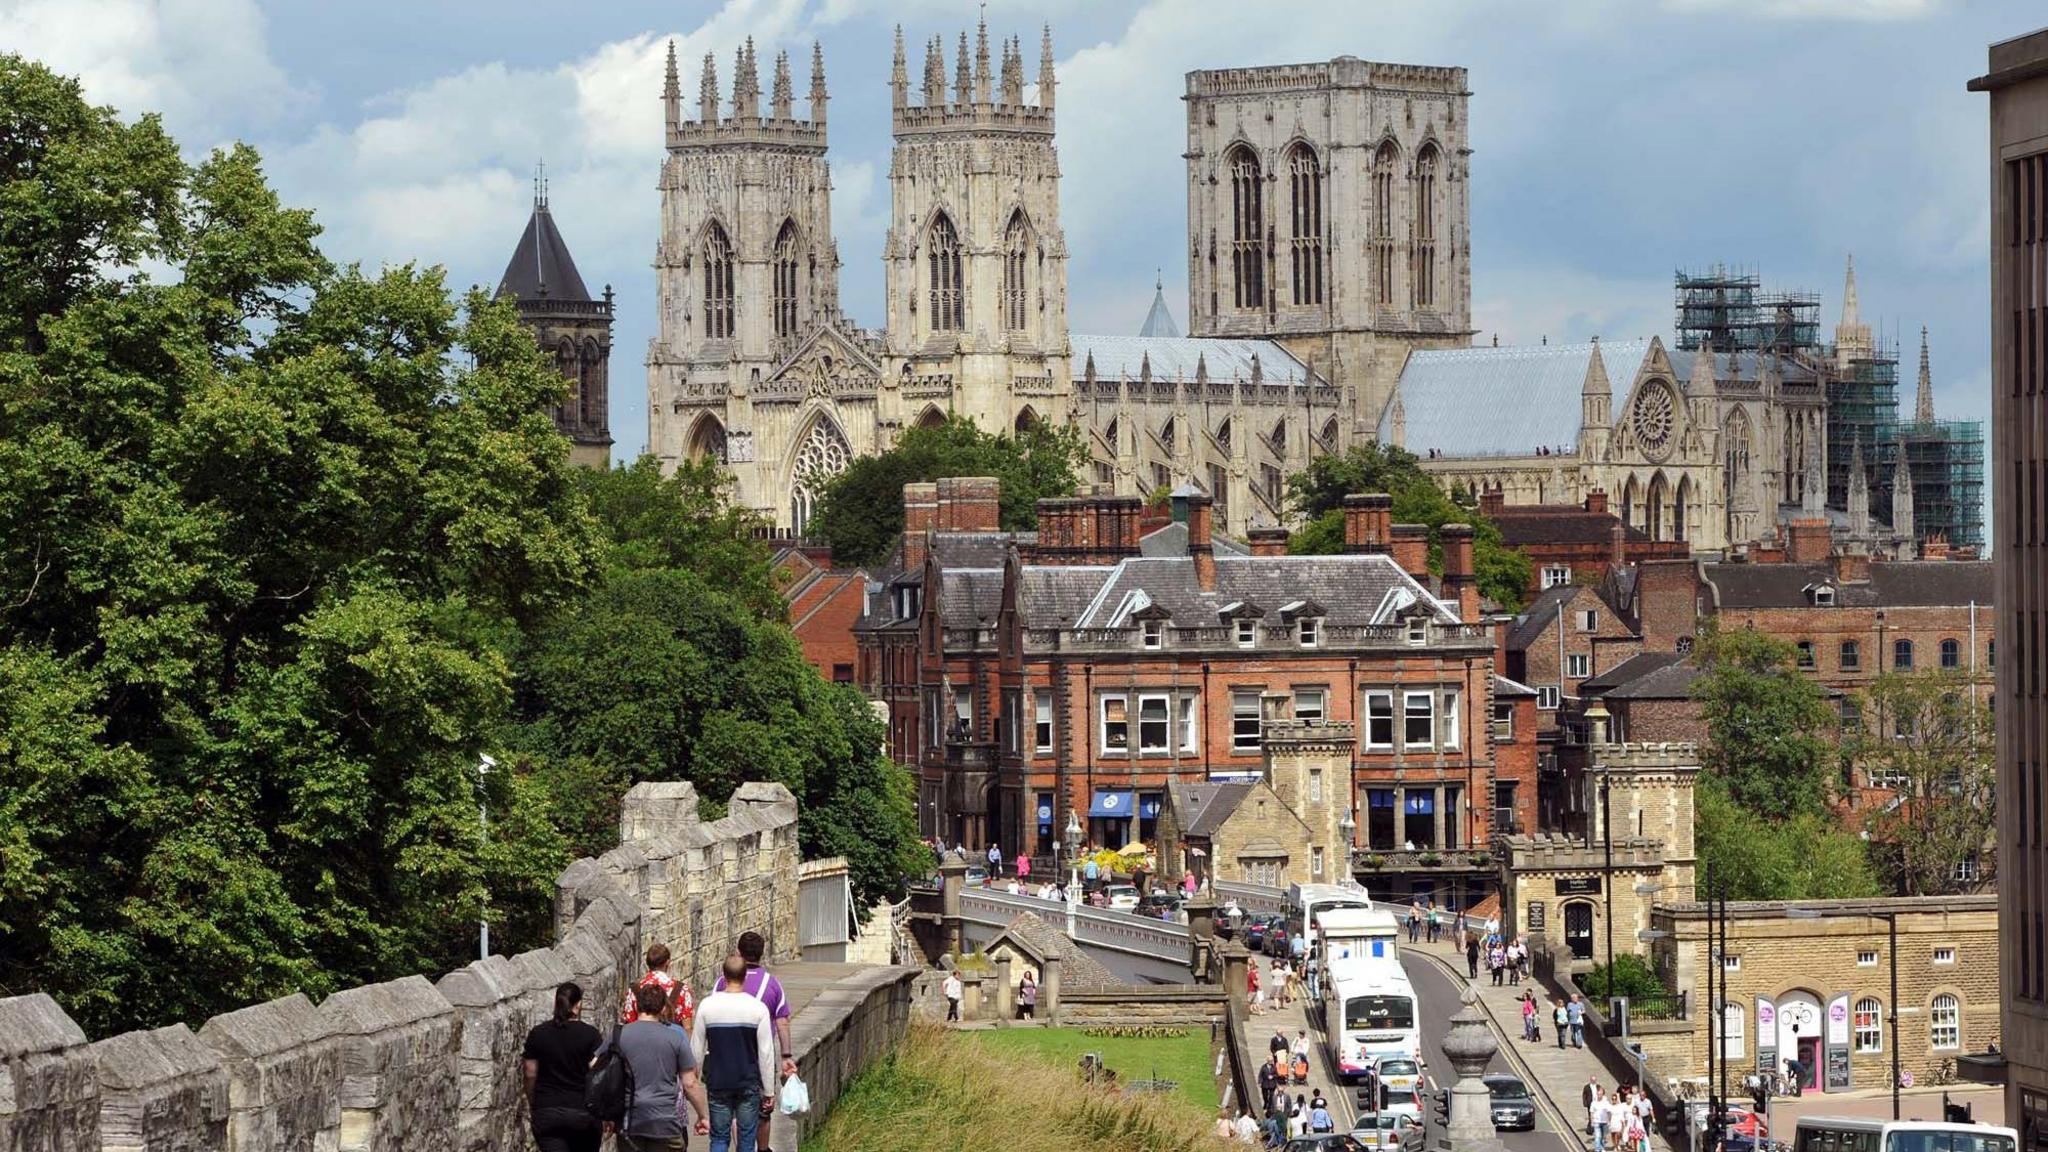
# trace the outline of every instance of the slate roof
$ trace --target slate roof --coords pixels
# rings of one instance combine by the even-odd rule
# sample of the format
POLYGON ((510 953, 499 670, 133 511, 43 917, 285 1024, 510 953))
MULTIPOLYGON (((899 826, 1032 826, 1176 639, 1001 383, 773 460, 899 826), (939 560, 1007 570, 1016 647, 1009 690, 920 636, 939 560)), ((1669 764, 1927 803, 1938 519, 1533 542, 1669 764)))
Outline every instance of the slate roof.
POLYGON ((1138 334, 1142 337, 1179 337, 1179 330, 1163 297, 1163 283, 1156 283, 1154 299, 1138 334))
POLYGON ((1811 604, 1807 587, 1825 582, 1837 588, 1836 605, 1848 607, 1932 607, 1961 606, 1972 602, 1989 607, 1995 592, 1994 564, 1990 561, 1873 561, 1868 582, 1839 582, 1831 564, 1757 564, 1715 563, 1703 565, 1704 576, 1722 609, 1805 607, 1811 604))
POLYGON ((940 572, 941 588, 940 612, 942 625, 951 628, 993 627, 1001 610, 1003 571, 999 568, 944 568, 940 572))
POLYGON ((1652 670, 1602 694, 1604 699, 1617 700, 1654 700, 1691 699, 1691 687, 1702 671, 1687 658, 1652 670))
POLYGON ((1537 695, 1533 688, 1499 675, 1491 676, 1493 697, 1497 698, 1533 697, 1537 695))
MULTIPOLYGON (((1023 951, 1042 962, 1046 956, 1057 955, 1061 960, 1061 987, 1065 989, 1122 987, 1126 984, 1105 966, 1075 944, 1073 940, 1034 913, 1022 912, 984 947, 984 952, 1005 940, 1011 941, 1023 951)), ((1043 978, 1042 969, 1037 977, 1043 978)))
POLYGON ((1246 782, 1192 782, 1170 781, 1168 785, 1168 800, 1174 811, 1183 836, 1209 837, 1224 824, 1256 786, 1246 782))
POLYGON ((1198 363, 1205 363, 1209 380, 1219 382, 1252 379, 1252 358, 1257 357, 1263 382, 1300 385, 1307 379, 1307 367, 1277 342, 1267 340, 1153 336, 1118 336, 1070 334, 1070 360, 1074 376, 1081 377, 1092 355, 1098 380, 1140 379, 1143 364, 1148 360, 1154 380, 1195 380, 1198 363))
MULTIPOLYGON (((1404 419, 1402 444, 1419 456, 1434 448, 1449 457, 1530 455, 1540 446, 1575 453, 1581 413, 1580 399, 1594 343, 1418 350, 1410 354, 1396 385, 1404 419)), ((1613 406, 1618 411, 1650 347, 1649 340, 1607 341, 1598 345, 1613 392, 1613 406)), ((1377 438, 1383 443, 1395 443, 1391 403, 1380 419, 1377 438)))
POLYGON ((546 205, 542 202, 536 204, 498 286, 499 295, 510 294, 524 300, 550 299, 559 301, 588 302, 591 298, 546 205))
MULTIPOLYGON (((1140 538, 1140 554, 1147 557, 1187 556, 1188 552, 1187 528, 1184 523, 1172 522, 1140 538)), ((1212 547, 1215 554, 1248 555, 1250 547, 1229 536, 1212 532, 1212 547)))
MULTIPOLYGON (((1113 568, 1085 613, 1073 622, 1080 628, 1124 627, 1131 610, 1156 604, 1177 627, 1214 627, 1222 623, 1218 611, 1233 603, 1251 604, 1271 613, 1295 601, 1310 600, 1323 608, 1326 623, 1339 626, 1392 622, 1391 612, 1408 603, 1421 602, 1444 622, 1456 622, 1455 611, 1441 604, 1385 554, 1356 554, 1266 557, 1216 554, 1214 591, 1202 590, 1191 557, 1129 557, 1113 568)), ((1027 622, 1040 627, 1052 622, 1038 604, 1027 598, 1024 606, 1027 622)))
POLYGON ((1600 696, 1652 673, 1661 671, 1680 662, 1685 658, 1678 653, 1649 652, 1636 655, 1581 683, 1580 693, 1585 696, 1600 696))
MULTIPOLYGON (((1491 517, 1507 545, 1514 547, 1538 545, 1587 544, 1607 545, 1612 541, 1614 526, 1620 521, 1616 514, 1588 512, 1581 508, 1565 506, 1548 507, 1506 506, 1491 517)), ((1632 543, 1647 543, 1651 538, 1642 529, 1631 526, 1624 528, 1626 540, 1632 543)))
MULTIPOLYGON (((1759 371, 1769 362, 1769 356, 1753 350, 1742 350, 1731 355, 1725 351, 1714 351, 1713 356, 1715 382, 1745 383, 1759 381, 1759 371), (1731 363, 1735 370, 1730 372, 1731 363)), ((1817 378, 1812 368, 1789 356, 1780 356, 1777 363, 1778 378, 1788 383, 1815 383, 1817 378)), ((1665 349, 1675 376, 1681 382, 1690 381, 1697 352, 1673 347, 1665 349)), ((1614 381, 1617 390, 1624 386, 1624 381, 1614 381)), ((1614 366, 1611 362, 1607 366, 1612 374, 1614 366)), ((1629 376, 1633 379, 1633 367, 1629 376)))
POLYGON ((1563 604, 1569 601, 1578 591, 1578 587, 1567 585, 1544 590, 1517 615, 1508 633, 1506 648, 1512 651, 1526 650, 1529 645, 1542 635, 1563 604))

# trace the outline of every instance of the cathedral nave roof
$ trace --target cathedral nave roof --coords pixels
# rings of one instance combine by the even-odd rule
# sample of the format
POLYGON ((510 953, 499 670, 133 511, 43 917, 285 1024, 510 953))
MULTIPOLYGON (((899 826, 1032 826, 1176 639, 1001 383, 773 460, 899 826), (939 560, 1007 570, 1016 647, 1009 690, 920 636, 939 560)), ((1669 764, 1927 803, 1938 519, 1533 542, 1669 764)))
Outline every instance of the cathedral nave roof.
MULTIPOLYGON (((1582 392, 1594 349, 1598 347, 1610 377, 1621 382, 1632 379, 1650 350, 1649 339, 1593 343, 1417 350, 1410 355, 1395 387, 1403 415, 1401 444, 1420 457, 1434 451, 1445 457, 1531 456, 1541 447, 1563 454, 1576 453, 1581 422, 1582 392)), ((1377 436, 1382 443, 1395 443, 1392 404, 1380 420, 1377 436)))

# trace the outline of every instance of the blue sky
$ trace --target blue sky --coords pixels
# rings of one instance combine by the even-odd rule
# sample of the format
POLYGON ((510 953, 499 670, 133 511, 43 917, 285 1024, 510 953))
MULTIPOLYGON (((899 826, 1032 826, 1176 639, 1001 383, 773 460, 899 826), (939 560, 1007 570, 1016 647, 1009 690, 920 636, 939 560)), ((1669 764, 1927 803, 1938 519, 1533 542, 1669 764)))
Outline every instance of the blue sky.
MULTIPOLYGON (((1864 319, 1899 341, 1908 387, 1921 324, 1931 328, 1937 405, 1942 414, 1982 418, 1989 412, 1985 106, 1963 83, 1983 70, 1986 43, 2030 30, 2048 17, 2037 0, 1550 0, 1546 2, 991 0, 991 36, 1023 35, 1032 62, 1040 24, 1051 23, 1059 65, 1058 118, 1072 323, 1077 331, 1135 332, 1161 268, 1176 318, 1185 323, 1182 75, 1191 68, 1323 60, 1340 54, 1470 69, 1474 311, 1481 342, 1669 335, 1672 270, 1725 262, 1757 267, 1769 287, 1820 291, 1829 326, 1839 311, 1844 255, 1855 253, 1864 319)), ((245 0, 0 0, 0 44, 82 77, 92 98, 132 111, 158 109, 192 153, 238 138, 258 146, 286 199, 318 210, 329 255, 346 260, 444 264, 454 285, 494 284, 530 210, 532 167, 546 158, 553 210, 589 285, 618 291, 611 416, 621 458, 645 443, 644 349, 651 334, 661 55, 676 37, 691 98, 706 49, 729 87, 734 47, 752 34, 765 62, 783 48, 797 61, 799 95, 813 38, 826 52, 842 303, 863 324, 879 323, 889 150, 887 78, 895 23, 913 44, 972 25, 979 6, 950 0, 749 0, 564 4, 500 0, 362 0, 268 4, 245 0)))

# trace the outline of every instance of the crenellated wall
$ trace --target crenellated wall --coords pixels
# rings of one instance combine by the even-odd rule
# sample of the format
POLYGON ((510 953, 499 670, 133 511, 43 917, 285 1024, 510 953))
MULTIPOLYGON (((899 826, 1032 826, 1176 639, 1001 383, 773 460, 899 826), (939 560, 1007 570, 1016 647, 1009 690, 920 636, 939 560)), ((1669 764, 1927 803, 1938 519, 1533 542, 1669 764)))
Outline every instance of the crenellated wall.
MULTIPOLYGON (((797 949, 797 812, 794 797, 779 784, 746 784, 733 794, 724 819, 702 822, 690 784, 648 784, 633 787, 622 806, 621 845, 599 859, 578 860, 557 879, 555 945, 510 957, 493 955, 431 981, 420 975, 336 993, 317 1006, 300 993, 213 1017, 195 1033, 181 1024, 91 1042, 51 998, 40 993, 0 999, 0 1152, 519 1152, 531 1146, 518 1058, 526 1032, 549 1014, 555 985, 573 979, 587 990, 586 1017, 596 1024, 616 1019, 625 986, 639 974, 644 944, 663 940, 675 954, 673 970, 703 993, 740 931, 763 931, 775 962, 793 959, 797 949)), ((839 1049, 850 1033, 860 1040, 832 1061, 849 1074, 902 1032, 908 996, 878 977, 879 997, 838 989, 823 1003, 843 1009, 844 1020, 817 1018, 818 1038, 839 1049)))

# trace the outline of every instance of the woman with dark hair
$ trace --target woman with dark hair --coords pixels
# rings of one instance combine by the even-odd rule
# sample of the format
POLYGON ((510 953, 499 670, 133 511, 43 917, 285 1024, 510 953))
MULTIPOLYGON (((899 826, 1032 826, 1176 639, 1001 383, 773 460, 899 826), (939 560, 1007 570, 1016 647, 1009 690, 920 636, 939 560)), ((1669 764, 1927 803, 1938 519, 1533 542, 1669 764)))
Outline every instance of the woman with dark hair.
POLYGON ((585 1107, 584 1090, 588 1070, 603 1041, 598 1030, 581 1020, 584 992, 574 981, 557 986, 551 1019, 534 1027, 526 1037, 522 1058, 525 1088, 531 1111, 532 1130, 540 1152, 598 1152, 602 1135, 598 1122, 585 1107))

